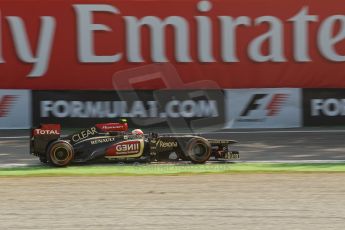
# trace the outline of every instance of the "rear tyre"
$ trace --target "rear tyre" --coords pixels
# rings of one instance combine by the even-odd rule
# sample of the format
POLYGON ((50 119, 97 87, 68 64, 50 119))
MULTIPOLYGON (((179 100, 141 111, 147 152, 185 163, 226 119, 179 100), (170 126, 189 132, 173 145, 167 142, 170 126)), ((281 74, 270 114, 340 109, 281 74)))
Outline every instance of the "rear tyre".
POLYGON ((193 163, 198 164, 202 164, 209 160, 209 159, 211 155, 211 146, 209 142, 206 139, 202 138, 194 138, 190 140, 189 140, 187 144, 184 152, 187 158, 193 163))
POLYGON ((59 140, 52 143, 49 147, 47 154, 48 161, 53 165, 59 167, 63 167, 68 165, 73 160, 74 156, 74 152, 73 148, 69 142, 59 140))

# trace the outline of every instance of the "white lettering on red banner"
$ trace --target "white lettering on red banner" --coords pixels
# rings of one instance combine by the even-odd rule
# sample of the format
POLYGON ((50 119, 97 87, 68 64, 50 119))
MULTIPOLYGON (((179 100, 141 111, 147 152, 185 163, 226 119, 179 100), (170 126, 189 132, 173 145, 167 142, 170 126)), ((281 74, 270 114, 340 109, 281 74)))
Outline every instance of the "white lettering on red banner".
MULTIPOLYGON (((150 61, 143 57, 141 49, 141 31, 143 27, 148 27, 151 32, 151 52, 150 59, 154 62, 167 62, 172 61, 167 58, 165 32, 167 26, 172 26, 175 34, 175 62, 217 62, 213 52, 217 48, 212 45, 213 38, 211 32, 214 26, 220 26, 220 33, 221 41, 220 50, 222 62, 240 62, 237 53, 242 51, 236 49, 236 30, 240 27, 247 27, 248 30, 261 24, 267 24, 269 30, 253 38, 247 46, 247 52, 251 60, 257 62, 286 62, 287 58, 284 53, 284 20, 274 16, 261 16, 254 18, 244 15, 236 17, 229 15, 219 15, 215 20, 203 15, 195 16, 197 34, 196 41, 191 40, 190 32, 191 23, 183 17, 172 15, 162 19, 153 15, 149 15, 140 18, 135 16, 125 16, 125 12, 114 5, 104 4, 74 4, 73 8, 75 12, 77 29, 77 44, 78 60, 83 63, 115 63, 124 58, 129 62, 137 63, 150 61), (93 23, 93 18, 99 14, 114 14, 114 20, 119 20, 119 15, 124 19, 125 29, 120 35, 126 35, 126 49, 122 52, 118 52, 111 55, 95 55, 95 48, 94 34, 98 31, 112 31, 111 25, 93 23), (198 45, 197 56, 193 58, 190 47, 195 41, 198 45), (267 54, 262 52, 263 46, 267 41, 269 45, 267 54)), ((345 15, 332 15, 321 21, 318 15, 311 15, 308 7, 302 7, 297 13, 287 20, 293 24, 293 55, 296 62, 308 62, 313 61, 308 51, 308 28, 309 24, 319 22, 320 26, 317 39, 319 50, 326 59, 336 62, 345 62, 345 55, 335 49, 336 44, 345 39, 345 15), (333 33, 333 29, 337 23, 340 28, 337 33, 333 33)), ((49 61, 51 57, 58 24, 53 16, 40 16, 41 24, 38 36, 37 49, 34 51, 28 40, 27 27, 23 18, 14 15, 6 17, 4 21, 10 29, 18 58, 23 62, 33 64, 33 68, 27 76, 32 77, 43 76, 49 67, 49 61)), ((206 13, 212 9, 202 12, 201 2, 196 7, 200 13, 206 13)), ((0 63, 6 63, 6 57, 1 53, 0 63)), ((116 43, 118 38, 114 37, 112 41, 116 43)))

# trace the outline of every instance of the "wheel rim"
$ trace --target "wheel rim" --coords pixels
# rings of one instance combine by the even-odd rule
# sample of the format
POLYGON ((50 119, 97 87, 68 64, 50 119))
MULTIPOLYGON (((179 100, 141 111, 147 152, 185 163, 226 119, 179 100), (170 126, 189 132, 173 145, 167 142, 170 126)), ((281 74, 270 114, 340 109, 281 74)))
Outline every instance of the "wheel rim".
POLYGON ((55 159, 59 161, 64 161, 68 158, 69 154, 67 150, 64 148, 59 147, 61 148, 56 148, 55 153, 54 151, 55 159))
POLYGON ((64 146, 54 146, 51 151, 51 158, 52 162, 56 165, 63 166, 69 163, 69 162, 72 158, 72 151, 64 146))
POLYGON ((195 155, 197 157, 203 157, 207 152, 207 148, 204 144, 200 143, 197 143, 194 147, 193 145, 192 151, 194 156, 195 155))

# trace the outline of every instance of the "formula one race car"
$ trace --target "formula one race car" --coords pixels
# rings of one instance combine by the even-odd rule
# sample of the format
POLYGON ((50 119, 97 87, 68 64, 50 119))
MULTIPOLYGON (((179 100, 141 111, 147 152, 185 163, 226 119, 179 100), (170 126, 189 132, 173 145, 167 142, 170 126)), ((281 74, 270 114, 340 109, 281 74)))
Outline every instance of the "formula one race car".
POLYGON ((200 136, 186 135, 160 135, 153 133, 146 135, 138 128, 128 133, 128 126, 126 121, 116 123, 96 124, 95 126, 64 137, 60 137, 61 130, 61 126, 57 124, 43 124, 38 128, 32 129, 30 144, 30 153, 40 158, 41 162, 50 164, 56 166, 66 166, 72 162, 87 162, 92 160, 103 159, 114 160, 123 162, 128 161, 146 161, 144 162, 180 160, 190 161, 193 163, 202 164, 209 160, 211 157, 216 160, 225 159, 238 159, 240 154, 236 151, 229 151, 228 146, 237 142, 232 140, 220 140, 206 139, 200 136))

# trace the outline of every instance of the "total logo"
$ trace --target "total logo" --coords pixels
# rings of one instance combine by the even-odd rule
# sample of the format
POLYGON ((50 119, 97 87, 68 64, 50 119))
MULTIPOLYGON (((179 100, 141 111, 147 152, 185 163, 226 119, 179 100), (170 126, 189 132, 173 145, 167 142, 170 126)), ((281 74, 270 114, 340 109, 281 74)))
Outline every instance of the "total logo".
POLYGON ((284 105, 289 98, 289 94, 283 93, 276 93, 274 94, 254 94, 250 99, 248 103, 245 107, 240 114, 240 118, 236 121, 253 122, 264 121, 268 117, 273 117, 279 115, 284 105))
POLYGON ((15 95, 5 95, 1 97, 0 98, 0 118, 5 117, 7 117, 12 107, 17 100, 18 100, 19 96, 15 95))
POLYGON ((59 131, 57 130, 47 130, 39 129, 35 129, 34 131, 34 135, 60 135, 59 131))

